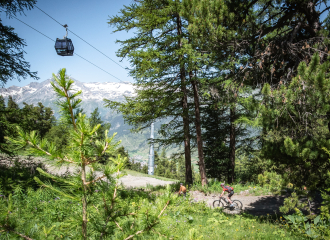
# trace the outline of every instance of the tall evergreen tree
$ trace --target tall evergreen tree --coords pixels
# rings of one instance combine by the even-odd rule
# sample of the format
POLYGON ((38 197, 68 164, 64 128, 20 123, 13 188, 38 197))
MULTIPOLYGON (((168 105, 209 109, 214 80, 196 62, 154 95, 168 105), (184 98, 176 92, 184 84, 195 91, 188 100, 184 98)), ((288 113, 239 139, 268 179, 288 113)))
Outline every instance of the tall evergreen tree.
POLYGON ((122 12, 122 16, 111 18, 109 23, 117 26, 117 31, 139 28, 139 32, 131 39, 124 41, 120 41, 123 45, 118 54, 120 57, 128 57, 135 67, 130 73, 137 79, 138 99, 127 99, 126 106, 122 105, 121 111, 128 122, 142 128, 147 127, 150 123, 156 119, 166 118, 171 117, 176 119, 181 118, 183 130, 182 136, 176 135, 175 139, 184 142, 186 166, 186 182, 192 183, 189 119, 189 107, 187 97, 187 85, 185 61, 183 54, 184 36, 185 32, 184 27, 180 13, 180 2, 176 1, 172 2, 168 1, 154 1, 146 0, 125 8, 122 12), (126 19, 131 19, 128 21, 123 21, 126 19))
POLYGON ((330 85, 329 70, 330 64, 329 60, 321 64, 319 54, 315 54, 308 66, 304 61, 299 64, 297 76, 293 78, 291 82, 283 84, 278 88, 274 89, 267 83, 262 90, 263 98, 259 108, 260 113, 257 120, 263 127, 266 133, 263 138, 262 155, 264 158, 272 160, 275 165, 278 172, 284 174, 285 180, 294 184, 298 187, 307 186, 311 189, 315 189, 323 186, 327 175, 326 169, 330 167, 327 155, 321 148, 329 149, 330 145, 327 114, 330 108, 330 85))

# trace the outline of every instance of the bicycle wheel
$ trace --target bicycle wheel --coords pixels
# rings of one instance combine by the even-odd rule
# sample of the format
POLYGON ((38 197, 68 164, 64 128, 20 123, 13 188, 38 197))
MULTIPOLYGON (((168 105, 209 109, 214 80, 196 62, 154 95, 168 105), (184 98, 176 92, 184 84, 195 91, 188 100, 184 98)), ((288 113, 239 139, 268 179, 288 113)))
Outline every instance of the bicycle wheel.
POLYGON ((234 200, 232 201, 234 206, 234 210, 242 210, 243 206, 242 202, 238 200, 234 200))
POLYGON ((224 205, 222 201, 220 200, 215 200, 213 203, 213 207, 216 208, 224 208, 224 205))

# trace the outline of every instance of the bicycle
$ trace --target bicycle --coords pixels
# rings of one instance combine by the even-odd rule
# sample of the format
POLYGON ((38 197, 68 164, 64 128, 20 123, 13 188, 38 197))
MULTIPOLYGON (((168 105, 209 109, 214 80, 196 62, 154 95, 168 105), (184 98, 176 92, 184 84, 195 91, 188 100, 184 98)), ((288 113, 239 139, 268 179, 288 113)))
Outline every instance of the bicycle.
POLYGON ((242 202, 238 200, 232 200, 233 207, 230 207, 231 203, 224 198, 225 197, 220 197, 219 200, 215 200, 213 203, 213 207, 215 208, 218 207, 222 209, 223 209, 227 208, 231 210, 235 210, 237 211, 242 210, 243 206, 242 202))

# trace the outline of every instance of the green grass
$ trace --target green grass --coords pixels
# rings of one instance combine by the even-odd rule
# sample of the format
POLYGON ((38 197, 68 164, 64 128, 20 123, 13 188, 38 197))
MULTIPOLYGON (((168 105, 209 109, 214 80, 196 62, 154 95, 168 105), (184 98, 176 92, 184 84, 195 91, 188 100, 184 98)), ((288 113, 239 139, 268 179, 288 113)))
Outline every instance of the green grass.
POLYGON ((172 179, 158 176, 154 175, 150 175, 135 171, 131 170, 125 169, 125 171, 128 175, 129 174, 133 176, 140 177, 148 177, 157 179, 167 181, 172 181, 176 182, 180 181, 176 179, 172 179))
POLYGON ((223 213, 217 209, 211 209, 202 203, 194 203, 182 199, 170 207, 162 220, 162 225, 158 226, 156 230, 160 233, 172 239, 180 239, 185 240, 192 239, 196 240, 201 239, 215 240, 228 238, 229 239, 278 239, 304 239, 304 237, 296 234, 288 229, 286 225, 282 223, 281 218, 273 220, 273 219, 265 217, 264 219, 251 216, 246 214, 236 215, 227 214, 223 213))
MULTIPOLYGON (((268 195, 272 195, 269 188, 263 187, 258 184, 252 183, 240 184, 242 183, 238 183, 236 184, 225 184, 226 186, 228 185, 234 188, 234 192, 239 195, 240 194, 257 196, 268 195)), ((210 181, 208 185, 209 186, 204 187, 199 183, 194 184, 190 189, 191 191, 195 191, 195 190, 207 193, 213 193, 218 194, 222 192, 223 190, 221 186, 219 185, 222 183, 218 182, 210 181)))
MULTIPOLYGON (((227 239, 289 239, 309 239, 302 235, 297 233, 284 222, 281 217, 275 216, 266 216, 262 218, 255 217, 247 214, 233 215, 223 213, 218 209, 212 209, 201 202, 195 203, 174 194, 170 204, 160 219, 159 224, 152 229, 134 237, 136 240, 154 239, 199 240, 205 239, 210 240, 227 239)), ((25 194, 17 190, 13 195, 13 208, 8 216, 10 221, 16 226, 16 231, 30 236, 34 239, 79 239, 81 230, 79 224, 81 212, 81 205, 80 201, 73 201, 61 198, 40 188, 38 191, 29 191, 25 194), (75 218, 78 222, 74 222, 75 218)), ((149 206, 151 211, 155 207, 159 198, 154 193, 121 189, 119 192, 118 204, 126 206, 137 211, 145 206, 149 206)), ((96 218, 99 216, 97 208, 91 207, 89 208, 91 220, 88 228, 91 235, 89 239, 99 239, 97 234, 99 223, 96 218)), ((137 230, 131 231, 130 228, 134 222, 134 218, 127 222, 118 218, 119 223, 122 227, 126 226, 127 232, 126 237, 143 227, 143 223, 137 230)), ((122 239, 122 232, 113 224, 114 235, 110 235, 105 239, 122 239)), ((20 239, 18 236, 11 232, 0 232, 0 239, 20 239)), ((2 212, 7 213, 7 201, 0 198, 0 208, 2 212)), ((6 213, 0 219, 0 223, 5 221, 6 213)), ((163 189, 158 192, 164 192, 167 190, 163 189)), ((320 239, 327 239, 323 235, 320 239)), ((95 194, 96 198, 102 197, 95 194)), ((100 212, 102 208, 99 207, 100 212)))

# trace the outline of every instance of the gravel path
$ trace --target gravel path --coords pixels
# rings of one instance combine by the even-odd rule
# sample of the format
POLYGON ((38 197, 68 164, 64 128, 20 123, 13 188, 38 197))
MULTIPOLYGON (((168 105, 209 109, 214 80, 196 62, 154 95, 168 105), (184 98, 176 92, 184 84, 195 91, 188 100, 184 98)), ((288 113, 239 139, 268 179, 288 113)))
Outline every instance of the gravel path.
MULTIPOLYGON (((272 195, 258 196, 252 196, 233 194, 232 200, 236 199, 242 202, 243 206, 243 211, 250 214, 257 216, 271 214, 269 215, 276 214, 280 214, 279 207, 283 205, 286 196, 276 196, 272 195)), ((191 198, 195 201, 204 201, 208 206, 213 207, 213 201, 219 199, 220 194, 207 194, 197 191, 191 191, 190 194, 191 198)), ((312 212, 318 214, 322 202, 322 198, 318 195, 311 204, 312 212)), ((226 212, 234 214, 239 212, 230 211, 226 212)), ((307 200, 301 197, 300 201, 305 201, 307 200)), ((227 194, 223 197, 227 198, 227 194)))
POLYGON ((168 181, 160 180, 155 178, 149 177, 143 177, 133 176, 128 174, 128 175, 125 176, 121 178, 120 179, 124 186, 129 187, 146 187, 147 185, 158 186, 160 185, 165 186, 165 185, 174 183, 176 183, 172 181, 168 181))
MULTIPOLYGON (((19 162, 31 169, 33 173, 38 166, 38 163, 43 163, 45 168, 50 173, 57 176, 70 175, 80 170, 79 168, 73 165, 68 165, 59 167, 46 163, 44 159, 40 157, 36 157, 28 159, 28 157, 20 156, 19 158, 19 162)), ((124 176, 119 180, 124 186, 129 188, 140 187, 145 187, 149 185, 155 186, 171 184, 176 182, 171 181, 167 181, 161 180, 155 178, 149 177, 133 176, 128 174, 124 176)), ((13 165, 13 160, 5 156, 0 155, 0 165, 5 165, 9 166, 13 165)), ((103 173, 99 171, 95 171, 96 177, 99 177, 103 175, 103 173)), ((87 166, 87 171, 91 171, 90 170, 87 166)))
MULTIPOLYGON (((145 187, 148 185, 156 186, 161 185, 163 186, 169 184, 176 183, 172 181, 168 181, 160 180, 155 178, 149 177, 133 176, 129 174, 128 174, 119 179, 119 181, 126 187, 132 188, 137 187, 145 187)), ((47 169, 52 173, 58 175, 62 175, 66 173, 66 172, 71 173, 72 173, 78 169, 73 166, 65 167, 60 168, 47 165, 47 169)), ((103 175, 102 172, 96 171, 96 177, 99 177, 103 175)))
MULTIPOLYGON (((257 216, 260 215, 279 213, 279 207, 283 205, 284 196, 274 196, 270 195, 266 196, 248 196, 243 194, 241 195, 236 194, 232 197, 233 201, 235 199, 240 200, 243 204, 243 211, 257 216)), ((155 186, 171 184, 175 182, 160 180, 155 178, 149 177, 133 176, 128 174, 120 179, 120 181, 124 186, 129 188, 134 187, 140 188, 149 185, 155 186)), ((198 201, 203 201, 209 206, 213 207, 213 201, 219 199, 219 194, 207 194, 197 191, 191 191, 190 196, 193 200, 198 201)), ((46 170, 52 174, 58 175, 71 174, 78 170, 78 168, 74 166, 67 166, 57 167, 45 164, 46 170)), ((44 162, 43 158, 34 158, 32 161, 35 163, 31 165, 31 159, 27 159, 24 157, 20 157, 20 162, 30 167, 31 166, 31 172, 34 172, 37 166, 36 162, 44 162)), ((3 158, 0 154, 0 165, 4 164, 8 166, 14 163, 7 158, 3 158)), ((320 200, 316 203, 312 203, 315 211, 320 205, 320 200)), ((102 172, 96 172, 96 177, 102 176, 102 172)), ((229 213, 235 213, 234 211, 229 213)))
MULTIPOLYGON (((253 215, 263 215, 270 214, 279 213, 279 207, 283 205, 284 196, 252 196, 240 195, 234 194, 231 200, 240 200, 243 204, 243 211, 249 213, 253 215)), ((214 195, 216 194, 211 194, 205 195, 207 194, 197 191, 191 191, 190 196, 196 201, 203 201, 209 206, 213 207, 213 201, 219 199, 220 194, 214 195)))

